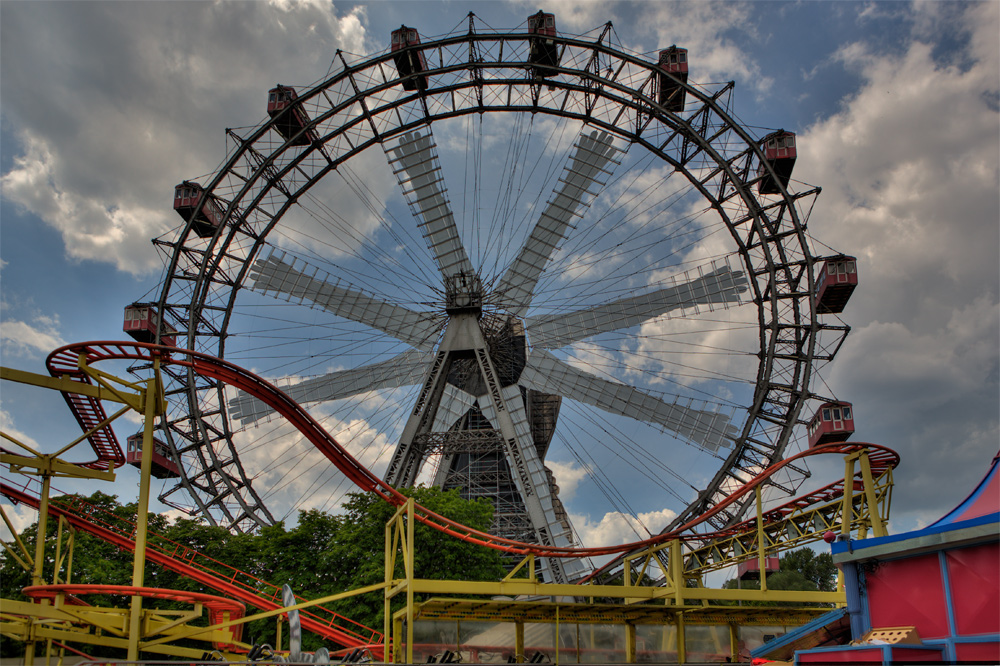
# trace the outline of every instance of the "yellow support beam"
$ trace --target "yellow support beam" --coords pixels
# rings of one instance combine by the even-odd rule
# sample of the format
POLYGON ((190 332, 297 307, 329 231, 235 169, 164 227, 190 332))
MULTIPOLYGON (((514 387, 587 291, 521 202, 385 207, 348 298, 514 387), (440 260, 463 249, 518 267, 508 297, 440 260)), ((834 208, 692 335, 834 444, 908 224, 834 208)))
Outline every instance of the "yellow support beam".
POLYGON ((758 529, 753 529, 709 542, 689 549, 685 554, 685 573, 698 575, 727 568, 746 560, 759 557, 759 536, 763 535, 765 553, 772 555, 820 540, 827 530, 849 535, 853 532, 860 538, 864 538, 869 526, 887 520, 893 482, 891 467, 877 477, 870 473, 866 479, 862 469, 862 481, 866 489, 858 494, 852 487, 861 453, 845 455, 845 478, 853 480, 846 483, 843 496, 808 508, 797 508, 782 520, 765 523, 762 535, 758 529), (872 507, 879 507, 873 512, 879 514, 877 520, 868 517, 873 513, 872 507))
POLYGON ((32 458, 12 454, 0 453, 0 463, 9 465, 12 472, 29 475, 69 477, 113 482, 116 478, 115 472, 110 471, 85 468, 78 465, 45 455, 39 458, 32 458))
POLYGON ((10 532, 24 559, 21 558, 5 541, 1 542, 4 548, 18 563, 25 571, 30 572, 33 568, 33 559, 27 548, 21 539, 2 506, 0 506, 0 516, 2 516, 4 522, 10 532))
POLYGON ((99 385, 97 386, 74 380, 68 376, 54 377, 0 366, 0 380, 7 380, 85 396, 118 403, 126 404, 136 411, 143 412, 144 398, 138 394, 131 395, 111 390, 107 387, 99 385))

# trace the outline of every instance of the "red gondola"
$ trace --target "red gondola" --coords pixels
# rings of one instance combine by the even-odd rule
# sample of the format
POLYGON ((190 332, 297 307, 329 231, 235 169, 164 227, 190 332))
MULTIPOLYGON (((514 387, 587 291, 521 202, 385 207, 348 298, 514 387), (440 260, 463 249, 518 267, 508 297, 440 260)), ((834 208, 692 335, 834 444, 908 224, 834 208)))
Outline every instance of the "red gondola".
POLYGON ((683 84, 687 83, 688 73, 687 49, 677 47, 673 45, 667 49, 660 51, 658 64, 659 68, 670 75, 662 74, 657 74, 658 86, 658 103, 669 111, 678 112, 684 109, 686 94, 683 84))
POLYGON ((556 34, 555 14, 540 12, 528 17, 529 49, 529 61, 532 65, 532 74, 535 78, 556 76, 559 72, 554 69, 560 65, 560 55, 558 46, 553 38, 556 34))
POLYGON ((297 94, 293 88, 279 85, 268 92, 267 114, 272 118, 279 118, 274 127, 283 138, 291 141, 291 145, 296 146, 308 145, 317 140, 319 136, 313 128, 304 129, 309 125, 310 119, 300 104, 296 103, 297 94))
POLYGON ((206 193, 198 182, 185 181, 175 187, 174 209, 186 222, 195 213, 192 229, 196 235, 202 238, 212 237, 224 218, 224 211, 215 197, 206 193), (199 202, 204 196, 204 200, 199 207, 199 202))
POLYGON ((782 187, 787 188, 793 169, 796 158, 796 150, 795 133, 779 130, 766 136, 762 141, 765 163, 770 164, 777 175, 777 179, 773 178, 762 162, 757 173, 761 176, 758 186, 759 194, 780 194, 779 182, 782 187))
MULTIPOLYGON (((159 479, 170 478, 178 478, 180 474, 180 469, 172 459, 167 445, 153 437, 153 445, 151 472, 152 476, 159 479)), ((141 470, 143 433, 139 432, 127 438, 126 462, 141 470)))
POLYGON ((829 443, 843 442, 849 439, 855 430, 851 403, 845 402, 827 402, 820 406, 808 427, 808 443, 810 448, 829 443))
POLYGON ((855 257, 847 256, 839 256, 825 261, 822 265, 821 271, 817 281, 815 293, 815 306, 818 314, 841 313, 858 283, 857 262, 855 257))
MULTIPOLYGON (((741 562, 738 566, 738 577, 740 580, 759 579, 760 575, 759 564, 759 558, 755 558, 741 562)), ((780 569, 778 556, 765 556, 765 575, 776 572, 780 569)))
MULTIPOLYGON (((140 342, 155 343, 157 330, 159 326, 159 315, 157 309, 152 304, 134 303, 125 307, 123 331, 127 333, 134 339, 140 342)), ((164 323, 164 329, 159 343, 167 346, 176 347, 175 330, 168 324, 164 323)))
POLYGON ((428 89, 428 78, 426 74, 422 74, 427 68, 422 49, 408 48, 420 44, 419 35, 415 29, 403 25, 398 29, 391 32, 391 53, 396 67, 401 77, 406 77, 403 82, 403 88, 408 91, 423 90, 428 89))

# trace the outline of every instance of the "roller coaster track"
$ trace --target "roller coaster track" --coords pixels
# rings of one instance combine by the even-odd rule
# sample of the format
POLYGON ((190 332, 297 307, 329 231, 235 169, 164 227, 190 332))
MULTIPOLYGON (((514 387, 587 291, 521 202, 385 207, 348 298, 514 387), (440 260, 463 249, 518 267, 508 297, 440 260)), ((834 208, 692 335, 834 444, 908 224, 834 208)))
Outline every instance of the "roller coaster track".
MULTIPOLYGON (((863 491, 862 471, 858 470, 851 482, 851 507, 846 515, 843 501, 847 479, 838 480, 774 508, 764 510, 762 516, 765 550, 770 553, 819 539, 825 531, 838 531, 844 522, 870 529, 873 518, 863 491)), ((758 528, 755 517, 743 521, 698 543, 688 540, 684 569, 686 573, 699 574, 727 567, 739 561, 755 557, 758 546, 758 528)), ((890 449, 870 444, 854 443, 853 447, 863 446, 869 449, 868 455, 876 501, 884 510, 881 515, 886 516, 892 485, 892 471, 899 463, 899 455, 890 449)))
MULTIPOLYGON (((125 457, 120 444, 110 424, 100 425, 107 420, 107 415, 101 402, 96 397, 62 391, 62 395, 70 410, 85 433, 90 433, 87 438, 97 456, 96 460, 78 464, 83 467, 93 469, 112 469, 122 466, 125 462, 125 457)), ((91 378, 81 369, 76 361, 71 364, 66 362, 62 356, 57 366, 47 361, 47 367, 52 377, 65 377, 73 381, 93 386, 91 378)), ((54 357, 50 356, 49 361, 54 357)))
MULTIPOLYGON (((309 442, 329 459, 345 476, 361 490, 375 493, 395 506, 403 506, 407 497, 375 475, 354 458, 300 405, 264 379, 228 361, 195 351, 136 342, 114 341, 74 343, 50 353, 46 363, 52 375, 79 373, 81 364, 91 365, 100 361, 131 360, 150 363, 157 357, 162 363, 186 367, 195 373, 234 387, 262 401, 291 423, 309 442)), ((415 516, 418 521, 461 540, 513 554, 547 557, 592 557, 632 552, 661 544, 674 539, 693 539, 699 542, 734 535, 734 528, 711 534, 692 535, 686 531, 716 515, 760 486, 781 469, 799 459, 820 454, 848 454, 865 449, 885 452, 873 459, 873 474, 882 472, 885 465, 895 467, 899 459, 895 452, 881 445, 858 443, 834 443, 808 450, 785 459, 763 470, 739 489, 701 515, 669 532, 665 532, 645 540, 615 546, 571 548, 521 542, 474 530, 418 505, 415 516), (880 467, 874 469, 876 459, 880 467)))
MULTIPOLYGON (((146 555, 148 560, 246 604, 265 611, 283 608, 281 586, 269 583, 204 555, 191 548, 149 533, 146 555)), ((92 505, 77 497, 71 495, 49 501, 49 515, 63 517, 75 528, 93 535, 128 551, 134 551, 136 524, 92 505)), ((383 642, 382 634, 321 606, 315 606, 299 612, 302 628, 345 647, 357 647, 368 646, 383 642)), ((39 497, 27 489, 0 483, 0 493, 17 502, 39 509, 39 497)), ((307 600, 297 597, 299 603, 307 600)))

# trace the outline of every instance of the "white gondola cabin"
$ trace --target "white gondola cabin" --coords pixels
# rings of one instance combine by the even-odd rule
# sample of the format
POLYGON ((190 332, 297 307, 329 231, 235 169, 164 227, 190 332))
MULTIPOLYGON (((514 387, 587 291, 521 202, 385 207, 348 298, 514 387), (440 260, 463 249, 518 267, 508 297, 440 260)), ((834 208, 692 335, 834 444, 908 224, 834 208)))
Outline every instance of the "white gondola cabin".
MULTIPOLYGON (((177 465, 173 460, 167 445, 153 437, 153 445, 151 472, 152 476, 159 479, 170 478, 177 478, 181 475, 177 465)), ((135 467, 141 469, 143 433, 139 432, 127 438, 126 462, 135 467)))
POLYGON ((192 230, 196 235, 202 238, 212 237, 224 218, 224 212, 217 199, 210 194, 206 193, 199 183, 190 181, 185 181, 175 187, 174 209, 186 222, 194 214, 192 230))
POLYGON ((309 125, 310 119, 302 107, 297 101, 297 93, 293 88, 279 85, 269 91, 267 110, 269 117, 278 119, 274 126, 275 130, 286 140, 291 140, 291 145, 296 146, 308 145, 317 140, 319 136, 313 128, 304 129, 309 125))
POLYGON ((815 306, 818 314, 834 314, 843 312, 845 306, 858 283, 857 262, 855 257, 849 256, 840 256, 823 261, 815 290, 815 306))
POLYGON ((678 112, 684 109, 686 94, 684 86, 688 79, 688 69, 687 50, 674 45, 659 52, 658 66, 665 74, 657 74, 658 88, 658 103, 669 111, 678 112))
POLYGON ((847 402, 828 402, 822 404, 809 424, 808 429, 808 443, 810 448, 825 444, 843 442, 849 439, 855 431, 852 404, 847 402))
POLYGON ((780 130, 767 135, 762 141, 762 147, 764 155, 764 161, 759 167, 758 174, 761 178, 758 185, 758 191, 762 194, 780 194, 782 187, 787 188, 796 159, 796 135, 791 132, 780 130), (770 164, 778 178, 773 177, 764 164, 770 164))
POLYGON ((419 35, 415 29, 403 25, 398 29, 391 32, 391 52, 396 67, 401 77, 408 77, 403 82, 403 88, 408 91, 423 90, 428 89, 428 76, 422 72, 426 72, 427 68, 422 49, 410 48, 420 44, 419 35))
MULTIPOLYGON (((156 343, 156 334, 160 324, 160 320, 157 308, 150 304, 134 303, 125 307, 123 331, 139 342, 156 343)), ((167 346, 176 347, 176 331, 168 324, 164 323, 163 329, 159 343, 167 346)))
POLYGON ((553 38, 556 36, 556 24, 554 14, 540 11, 528 17, 529 49, 529 62, 532 66, 532 75, 537 78, 554 76, 559 73, 553 68, 560 66, 560 55, 558 45, 553 38))

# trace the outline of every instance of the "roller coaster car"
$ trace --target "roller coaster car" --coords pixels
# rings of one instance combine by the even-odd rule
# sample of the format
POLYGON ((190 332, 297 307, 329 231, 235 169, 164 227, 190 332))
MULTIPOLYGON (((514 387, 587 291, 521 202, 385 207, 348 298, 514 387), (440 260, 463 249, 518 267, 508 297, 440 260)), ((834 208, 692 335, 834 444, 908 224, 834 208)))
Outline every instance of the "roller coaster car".
POLYGON ((408 77, 403 82, 403 88, 408 91, 423 90, 428 89, 428 78, 426 74, 422 74, 427 68, 422 49, 409 48, 420 44, 419 36, 416 30, 403 25, 398 29, 391 32, 391 51, 394 63, 401 77, 408 77))
POLYGON ((531 73, 536 78, 557 76, 558 72, 554 69, 560 65, 560 56, 558 46, 552 38, 556 36, 555 14, 540 12, 528 17, 529 49, 529 62, 532 66, 531 73))
POLYGON ((779 130, 766 136, 762 141, 764 160, 759 167, 758 174, 761 178, 758 182, 758 191, 762 194, 781 194, 779 184, 786 189, 792 173, 796 158, 796 148, 795 133, 779 130), (770 164, 778 178, 773 178, 764 164, 770 164))
MULTIPOLYGON (((177 478, 181 475, 179 468, 170 456, 169 448, 162 442, 154 437, 153 445, 151 473, 153 477, 160 479, 169 478, 177 478)), ((141 469, 143 433, 141 432, 130 436, 127 440, 126 463, 141 469)))
POLYGON ((278 119, 274 126, 275 130, 286 140, 292 140, 290 145, 297 146, 309 145, 319 138, 315 130, 310 128, 303 132, 302 130, 308 126, 310 119, 297 100, 297 94, 293 88, 279 85, 269 91, 267 110, 269 117, 278 119))
POLYGON ((841 256, 826 260, 822 265, 821 271, 816 284, 814 301, 817 314, 832 314, 841 313, 858 283, 857 262, 855 257, 849 256, 841 256))
POLYGON ((224 212, 217 199, 210 194, 206 193, 198 182, 185 181, 175 187, 174 209, 186 222, 194 214, 192 229, 196 235, 202 238, 212 237, 224 218, 224 212))
POLYGON ((852 404, 847 402, 828 402, 822 404, 809 424, 808 429, 808 443, 810 448, 830 443, 839 443, 848 440, 853 434, 855 430, 853 415, 852 404))
POLYGON ((659 52, 658 66, 665 74, 657 74, 658 88, 658 103, 669 111, 678 112, 684 110, 686 92, 684 86, 688 79, 688 70, 687 49, 672 46, 659 52))
MULTIPOLYGON (((125 307, 123 331, 127 333, 134 339, 140 342, 155 343, 156 335, 160 322, 159 315, 156 308, 150 304, 134 303, 125 307)), ((172 347, 176 346, 175 330, 164 322, 164 329, 160 339, 160 344, 172 347)))

